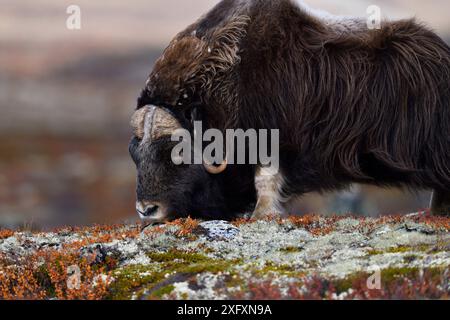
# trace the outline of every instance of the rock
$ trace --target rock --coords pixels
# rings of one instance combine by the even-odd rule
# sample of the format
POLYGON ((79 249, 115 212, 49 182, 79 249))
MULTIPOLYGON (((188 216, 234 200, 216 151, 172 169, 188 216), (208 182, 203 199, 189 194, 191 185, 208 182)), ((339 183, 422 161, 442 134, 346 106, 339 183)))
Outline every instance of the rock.
POLYGON ((422 233, 431 235, 436 233, 436 230, 432 227, 429 225, 418 223, 417 223, 413 221, 408 221, 404 223, 404 226, 407 231, 416 231, 422 233))
POLYGON ((105 262, 108 255, 106 250, 103 244, 94 244, 82 248, 80 249, 80 253, 81 257, 85 258, 92 264, 100 264, 105 262))
POLYGON ((360 225, 360 221, 356 219, 352 218, 345 218, 347 219, 339 220, 336 224, 336 229, 339 230, 345 231, 349 231, 359 226, 360 225))
POLYGON ((197 231, 201 234, 207 237, 207 239, 213 241, 217 241, 230 240, 235 238, 239 233, 239 229, 234 226, 228 222, 224 221, 220 221, 216 220, 217 221, 208 221, 200 223, 197 231))

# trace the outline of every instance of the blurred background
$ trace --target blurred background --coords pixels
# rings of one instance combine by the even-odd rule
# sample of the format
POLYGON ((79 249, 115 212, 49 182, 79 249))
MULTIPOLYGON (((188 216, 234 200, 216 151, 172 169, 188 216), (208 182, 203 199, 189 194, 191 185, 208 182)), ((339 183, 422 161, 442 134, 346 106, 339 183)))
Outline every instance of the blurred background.
MULTIPOLYGON (((218 2, 214 0, 74 0, 70 1, 60 0, 2 0, 0 11, 0 227, 29 227, 47 229, 63 225, 79 225, 135 220, 134 208, 135 168, 128 156, 127 146, 130 135, 129 120, 135 106, 135 101, 156 59, 173 36, 218 2), (66 29, 67 7, 76 3, 81 9, 81 30, 66 29)), ((350 191, 325 195, 307 195, 295 204, 292 211, 307 213, 363 213, 367 215, 391 214, 417 211, 428 206, 429 192, 411 194, 397 190, 383 190, 366 186, 354 186, 350 191)), ((305 0, 312 7, 325 10, 338 15, 366 16, 366 8, 372 4, 380 6, 384 17, 392 19, 416 16, 433 28, 445 39, 450 39, 450 0, 423 0, 305 0)))

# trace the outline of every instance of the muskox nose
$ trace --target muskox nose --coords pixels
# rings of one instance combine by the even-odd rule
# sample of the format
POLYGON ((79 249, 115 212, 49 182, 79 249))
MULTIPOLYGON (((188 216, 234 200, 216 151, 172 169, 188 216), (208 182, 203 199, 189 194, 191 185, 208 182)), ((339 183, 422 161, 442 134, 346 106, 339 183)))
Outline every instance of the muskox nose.
POLYGON ((145 201, 139 201, 137 202, 136 203, 136 210, 139 215, 142 219, 148 218, 154 215, 158 212, 159 206, 153 203, 145 201))

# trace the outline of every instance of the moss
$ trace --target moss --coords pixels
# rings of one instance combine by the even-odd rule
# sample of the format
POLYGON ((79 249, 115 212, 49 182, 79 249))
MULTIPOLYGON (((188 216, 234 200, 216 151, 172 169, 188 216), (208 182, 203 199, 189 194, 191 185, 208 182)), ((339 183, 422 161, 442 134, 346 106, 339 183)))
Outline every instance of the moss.
MULTIPOLYGON (((163 281, 167 281, 166 274, 182 274, 188 277, 201 273, 208 272, 216 274, 220 272, 226 272, 242 262, 241 260, 234 260, 230 261, 213 259, 198 253, 186 252, 175 250, 171 250, 164 253, 149 253, 148 255, 152 260, 152 264, 145 266, 140 265, 136 266, 129 266, 115 271, 113 276, 117 280, 110 286, 110 299, 130 299, 134 293, 138 297, 144 293, 154 288, 163 281)), ((161 298, 170 288, 171 283, 169 283, 151 293, 150 298, 161 298)))
POLYGON ((387 253, 403 253, 415 251, 416 252, 424 252, 429 250, 431 246, 427 245, 421 245, 419 246, 401 246, 389 248, 386 250, 377 250, 375 249, 368 251, 368 255, 379 255, 387 253))
POLYGON ((283 248, 280 249, 281 252, 288 253, 297 253, 302 251, 302 248, 298 247, 290 246, 283 248))
POLYGON ((187 293, 183 293, 182 292, 181 297, 183 300, 188 300, 189 298, 188 294, 187 293))
POLYGON ((197 273, 207 272, 216 273, 226 271, 243 262, 239 259, 228 261, 226 260, 214 259, 199 253, 191 252, 187 252, 176 250, 171 250, 165 253, 149 253, 148 255, 150 259, 155 262, 159 262, 164 264, 164 270, 172 269, 175 272, 192 273, 196 274, 197 273))
POLYGON ((266 264, 261 268, 257 266, 252 265, 248 266, 247 270, 250 271, 259 276, 263 276, 272 273, 294 277, 298 277, 302 275, 301 271, 296 270, 293 266, 285 264, 276 264, 272 262, 266 262, 266 264))
POLYGON ((217 261, 213 261, 211 262, 206 262, 190 265, 184 267, 179 270, 180 272, 197 274, 198 273, 208 272, 213 273, 217 273, 226 271, 237 264, 237 262, 217 261))
MULTIPOLYGON (((381 279, 382 283, 387 284, 388 284, 402 277, 409 278, 414 278, 418 276, 419 274, 419 269, 417 268, 405 267, 391 267, 393 268, 389 268, 381 270, 381 279)), ((430 269, 426 269, 429 271, 432 271, 431 267, 430 269)))
POLYGON ((147 255, 152 261, 157 262, 170 262, 178 260, 182 260, 186 262, 193 263, 203 262, 211 259, 206 256, 198 253, 192 252, 186 252, 174 249, 167 252, 159 253, 160 252, 154 253, 147 253, 147 255))
POLYGON ((370 250, 366 253, 370 256, 383 254, 384 252, 379 250, 373 249, 371 250, 370 250))
POLYGON ((341 292, 346 292, 350 289, 354 287, 355 283, 359 282, 362 279, 367 279, 369 275, 365 273, 359 272, 354 274, 353 274, 342 279, 335 279, 332 283, 333 286, 338 294, 343 293, 341 292))
POLYGON ((118 300, 129 300, 132 296, 133 292, 144 285, 150 283, 156 283, 164 278, 164 274, 157 268, 153 265, 146 266, 140 265, 134 265, 132 266, 128 266, 115 271, 113 274, 115 281, 111 284, 110 289, 109 299, 118 300))
POLYGON ((398 246, 400 247, 391 248, 386 251, 389 253, 402 253, 414 251, 423 251, 427 250, 428 246, 419 246, 415 247, 407 246, 398 246))
POLYGON ((160 288, 154 291, 151 295, 151 296, 159 299, 163 298, 164 295, 168 295, 176 288, 172 285, 168 285, 160 288))

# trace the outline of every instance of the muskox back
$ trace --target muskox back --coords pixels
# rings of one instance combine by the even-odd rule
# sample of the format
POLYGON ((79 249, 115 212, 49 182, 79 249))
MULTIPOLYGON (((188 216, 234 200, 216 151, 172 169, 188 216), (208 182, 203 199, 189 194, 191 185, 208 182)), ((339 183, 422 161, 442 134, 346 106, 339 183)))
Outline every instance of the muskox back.
POLYGON ((293 188, 301 192, 319 188, 331 189, 349 180, 384 185, 406 186, 450 190, 450 49, 436 34, 413 20, 384 22, 380 30, 368 30, 366 25, 357 19, 349 20, 324 21, 287 1, 277 1, 249 9, 251 21, 241 46, 242 58, 238 68, 239 80, 238 127, 280 128, 282 149, 286 150, 285 166, 299 178, 291 177, 293 188))
MULTIPOLYGON (((186 128, 191 130, 194 120, 203 120, 203 128, 234 129, 280 129, 280 171, 271 178, 260 180, 261 166, 226 169, 222 174, 223 178, 230 177, 230 172, 248 171, 256 173, 255 183, 258 200, 254 213, 256 217, 279 208, 283 201, 306 192, 336 190, 354 182, 435 190, 437 195, 433 204, 433 213, 450 213, 450 48, 433 32, 413 19, 382 23, 380 30, 368 30, 365 21, 360 19, 340 19, 318 14, 289 0, 224 0, 208 13, 175 37, 155 65, 138 103, 138 108, 151 104, 168 110, 186 128), (268 189, 271 199, 261 197, 268 189)), ((234 192, 233 183, 220 183, 218 188, 226 189, 224 200, 232 202, 234 192)), ((207 176, 212 181, 218 178, 207 176)))

